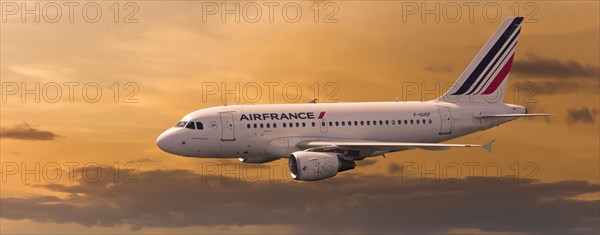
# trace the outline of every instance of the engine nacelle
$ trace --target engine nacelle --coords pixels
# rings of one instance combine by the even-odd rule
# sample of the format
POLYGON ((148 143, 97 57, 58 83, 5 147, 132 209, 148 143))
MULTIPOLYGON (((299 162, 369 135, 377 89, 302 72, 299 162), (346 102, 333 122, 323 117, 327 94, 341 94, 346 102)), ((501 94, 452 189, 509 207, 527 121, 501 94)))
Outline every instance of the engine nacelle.
POLYGON ((265 157, 259 157, 257 158, 239 158, 239 160, 243 163, 265 163, 278 160, 281 158, 265 157))
POLYGON ((289 158, 289 167, 292 178, 296 180, 309 181, 321 180, 335 176, 339 172, 352 169, 356 166, 355 161, 350 161, 339 158, 336 153, 318 152, 310 152, 298 151, 291 154, 289 158))

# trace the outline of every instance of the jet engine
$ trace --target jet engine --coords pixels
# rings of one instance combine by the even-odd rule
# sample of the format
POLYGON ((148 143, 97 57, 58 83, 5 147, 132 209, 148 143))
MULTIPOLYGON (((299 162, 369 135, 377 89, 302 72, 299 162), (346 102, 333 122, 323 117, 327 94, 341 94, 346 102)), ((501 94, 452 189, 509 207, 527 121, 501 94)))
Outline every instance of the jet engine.
POLYGON ((345 160, 339 157, 337 153, 323 152, 310 152, 298 151, 291 154, 289 158, 289 167, 292 178, 296 180, 311 181, 321 180, 335 176, 339 172, 354 169, 356 165, 354 161, 349 160, 345 160))
POLYGON ((260 157, 256 158, 239 158, 239 160, 243 163, 265 163, 277 160, 281 158, 263 157, 260 157))

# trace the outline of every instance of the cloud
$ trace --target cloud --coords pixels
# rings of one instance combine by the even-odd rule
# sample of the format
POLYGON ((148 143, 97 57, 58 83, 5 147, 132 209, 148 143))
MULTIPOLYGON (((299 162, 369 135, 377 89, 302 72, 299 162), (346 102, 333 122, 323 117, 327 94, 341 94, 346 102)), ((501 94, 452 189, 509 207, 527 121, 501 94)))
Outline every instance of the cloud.
POLYGON ((528 60, 515 60, 512 66, 512 72, 518 73, 535 77, 571 78, 584 78, 597 79, 600 75, 600 69, 597 65, 583 64, 575 60, 569 59, 571 60, 562 61, 551 58, 543 58, 531 53, 528 56, 528 60))
MULTIPOLYGON (((527 112, 531 114, 536 113, 549 113, 546 110, 540 103, 536 102, 527 102, 524 104, 527 109, 527 112)), ((543 121, 547 123, 551 123, 553 119, 549 116, 540 116, 542 117, 528 118, 523 118, 523 120, 528 121, 543 121)))
POLYGON ((523 83, 519 83, 519 92, 526 98, 535 98, 536 95, 545 95, 562 94, 574 92, 579 92, 587 90, 589 87, 573 81, 546 80, 542 81, 539 81, 523 83))
POLYGON ((25 140, 53 140, 59 136, 52 132, 48 131, 39 130, 24 122, 23 124, 17 124, 13 126, 15 127, 9 128, 0 128, 0 138, 12 139, 25 140))
POLYGON ((286 225, 293 227, 297 233, 338 233, 351 232, 374 233, 442 233, 458 228, 476 229, 486 232, 551 233, 598 233, 597 225, 599 201, 588 201, 572 199, 579 195, 599 192, 598 185, 583 181, 576 181, 515 183, 512 176, 503 178, 495 183, 490 183, 479 177, 459 180, 455 183, 422 182, 418 180, 403 181, 395 176, 342 174, 330 180, 317 182, 273 181, 251 182, 213 175, 202 175, 186 170, 154 171, 137 172, 138 183, 117 183, 106 181, 95 183, 80 181, 74 185, 47 184, 39 186, 58 192, 69 193, 68 197, 38 196, 20 198, 12 197, 0 199, 2 205, 1 218, 14 220, 29 219, 38 222, 65 223, 72 222, 88 226, 112 226, 127 225, 134 229, 165 227, 205 226, 286 225))
POLYGON ((401 172, 403 170, 402 166, 396 163, 393 162, 392 161, 388 167, 388 173, 393 174, 399 172, 401 172))
POLYGON ((589 82, 597 82, 600 75, 600 68, 596 65, 588 64, 584 64, 575 60, 571 60, 561 61, 557 59, 540 57, 533 53, 528 53, 527 60, 516 60, 513 64, 512 70, 517 80, 519 80, 517 90, 522 94, 529 97, 537 95, 546 95, 563 94, 575 92, 585 92, 598 93, 597 85, 590 85, 589 82))
POLYGON ((157 163, 162 161, 158 160, 155 160, 147 158, 141 158, 143 159, 138 159, 134 161, 137 163, 143 164, 146 163, 157 163))
POLYGON ((579 122, 583 124, 591 124, 595 123, 599 113, 598 109, 592 109, 585 107, 584 107, 580 109, 568 109, 567 112, 567 121, 566 119, 567 124, 575 124, 579 122))

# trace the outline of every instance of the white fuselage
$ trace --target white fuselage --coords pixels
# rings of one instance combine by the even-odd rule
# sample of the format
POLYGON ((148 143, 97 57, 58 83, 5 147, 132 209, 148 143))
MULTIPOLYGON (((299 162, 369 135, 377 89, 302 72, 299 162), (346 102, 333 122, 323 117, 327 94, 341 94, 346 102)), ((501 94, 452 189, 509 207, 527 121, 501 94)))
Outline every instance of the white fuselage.
MULTIPOLYGON (((193 122, 202 124, 202 129, 192 129, 184 127, 172 127, 161 134, 157 140, 158 146, 167 152, 182 156, 206 158, 281 158, 288 157, 290 153, 302 150, 296 145, 303 141, 312 140, 409 142, 436 143, 490 128, 517 118, 514 117, 484 119, 474 117, 481 114, 524 114, 527 110, 521 106, 501 103, 461 104, 433 101, 425 102, 381 102, 294 104, 239 105, 215 107, 199 110, 186 115, 180 122, 193 122)), ((362 157, 366 157, 381 154, 374 152, 362 157)))

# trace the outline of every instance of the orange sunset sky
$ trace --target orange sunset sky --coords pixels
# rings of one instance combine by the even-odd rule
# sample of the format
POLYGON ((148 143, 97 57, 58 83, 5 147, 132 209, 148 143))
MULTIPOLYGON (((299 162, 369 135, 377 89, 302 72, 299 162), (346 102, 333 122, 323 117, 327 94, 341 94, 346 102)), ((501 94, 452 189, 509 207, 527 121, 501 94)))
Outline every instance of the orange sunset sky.
POLYGON ((499 233, 599 233, 600 190, 600 96, 600 4, 596 1, 501 1, 497 2, 305 1, 262 2, 240 1, 104 1, 92 2, 2 1, 0 28, 1 139, 0 233, 499 233), (356 169, 322 182, 292 182, 286 172, 287 159, 252 167, 230 160, 184 158, 164 153, 155 144, 156 137, 190 111, 225 104, 308 102, 316 97, 322 102, 429 100, 444 92, 442 87, 454 81, 504 19, 518 14, 525 18, 504 102, 527 106, 532 112, 553 113, 554 117, 523 119, 454 140, 448 143, 481 143, 496 138, 493 155, 479 149, 455 149, 440 152, 417 150, 388 154, 359 162, 356 169), (221 14, 221 10, 237 8, 240 14, 221 14), (258 84, 259 90, 243 89, 258 84), (208 93, 207 86, 219 88, 208 93), (301 91, 283 88, 292 85, 301 91))

